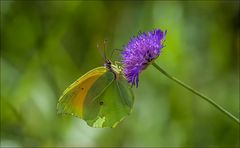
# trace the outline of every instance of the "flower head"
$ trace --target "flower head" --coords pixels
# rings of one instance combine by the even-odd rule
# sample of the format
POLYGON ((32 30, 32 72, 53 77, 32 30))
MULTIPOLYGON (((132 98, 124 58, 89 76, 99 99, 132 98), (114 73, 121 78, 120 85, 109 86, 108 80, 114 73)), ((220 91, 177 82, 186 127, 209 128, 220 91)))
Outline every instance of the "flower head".
POLYGON ((124 68, 123 72, 126 78, 131 85, 136 85, 137 88, 138 86, 139 78, 139 74, 154 60, 158 57, 160 53, 162 48, 164 47, 163 43, 164 39, 165 41, 166 31, 161 31, 160 29, 156 29, 147 33, 140 33, 137 37, 133 37, 128 44, 124 47, 124 51, 122 52, 123 64, 123 68, 124 68))

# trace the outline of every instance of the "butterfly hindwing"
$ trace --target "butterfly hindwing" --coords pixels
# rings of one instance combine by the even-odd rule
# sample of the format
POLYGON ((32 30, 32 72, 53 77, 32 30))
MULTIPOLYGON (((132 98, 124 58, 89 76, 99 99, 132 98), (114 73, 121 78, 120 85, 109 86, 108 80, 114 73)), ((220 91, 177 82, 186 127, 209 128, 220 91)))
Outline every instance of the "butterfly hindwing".
MULTIPOLYGON (((85 119, 89 125, 95 127, 115 127, 123 118, 131 113, 132 108, 134 99, 132 91, 129 86, 125 79, 121 76, 119 74, 119 79, 116 80, 111 83, 97 99, 92 102, 91 102, 92 107, 94 107, 98 108, 98 111, 94 113, 98 112, 97 116, 96 116, 90 120, 85 119)), ((111 73, 113 72, 108 72, 111 73)))
POLYGON ((114 80, 114 74, 111 72, 109 71, 105 73, 97 80, 95 82, 91 87, 88 92, 88 93, 85 98, 84 106, 83 117, 86 120, 94 120, 98 117, 99 113, 99 110, 101 106, 101 103, 99 102, 103 101, 103 97, 106 90, 108 89, 109 85, 111 85, 114 80))
POLYGON ((128 83, 124 77, 122 76, 120 76, 118 82, 117 80, 117 85, 120 97, 123 99, 120 99, 124 102, 122 103, 125 104, 128 108, 132 108, 133 107, 134 99, 134 95, 131 88, 130 87, 128 83))

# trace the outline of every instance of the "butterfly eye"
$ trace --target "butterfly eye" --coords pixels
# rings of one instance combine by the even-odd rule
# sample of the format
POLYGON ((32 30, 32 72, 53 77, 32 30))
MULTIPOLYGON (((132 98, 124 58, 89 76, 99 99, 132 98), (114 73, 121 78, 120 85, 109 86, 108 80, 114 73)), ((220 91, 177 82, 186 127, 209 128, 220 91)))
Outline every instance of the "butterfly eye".
POLYGON ((111 65, 111 64, 110 60, 106 59, 106 63, 109 65, 111 65))
POLYGON ((101 101, 99 103, 100 105, 104 105, 102 104, 105 102, 101 101))

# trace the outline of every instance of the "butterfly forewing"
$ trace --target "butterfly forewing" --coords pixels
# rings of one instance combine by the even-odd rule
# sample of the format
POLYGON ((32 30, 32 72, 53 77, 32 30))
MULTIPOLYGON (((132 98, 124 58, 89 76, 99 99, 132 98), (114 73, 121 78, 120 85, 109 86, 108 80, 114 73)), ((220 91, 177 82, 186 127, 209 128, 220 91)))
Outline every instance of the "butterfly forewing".
MULTIPOLYGON (((105 67, 99 67, 90 71, 81 77, 67 88, 64 92, 62 96, 60 98, 57 107, 58 113, 62 113, 74 115, 82 118, 83 114, 83 105, 85 101, 85 99, 88 94, 89 90, 96 81, 103 75, 108 71, 105 67)), ((95 93, 96 96, 100 94, 95 93)))

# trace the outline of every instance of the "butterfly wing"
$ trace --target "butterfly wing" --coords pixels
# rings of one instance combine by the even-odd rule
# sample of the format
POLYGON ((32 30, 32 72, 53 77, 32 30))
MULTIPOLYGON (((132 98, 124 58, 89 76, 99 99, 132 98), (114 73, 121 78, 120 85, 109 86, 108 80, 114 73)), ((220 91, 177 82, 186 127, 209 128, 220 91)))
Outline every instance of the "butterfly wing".
MULTIPOLYGON (((122 120, 128 115, 131 113, 133 105, 134 99, 133 93, 130 87, 127 82, 123 76, 119 75, 119 78, 111 83, 109 87, 96 99, 91 101, 89 100, 91 99, 86 99, 90 101, 85 102, 85 105, 87 109, 84 113, 86 118, 85 119, 90 126, 95 127, 114 127, 122 120), (92 112, 91 108, 93 108, 94 107, 96 108, 101 107, 98 111, 98 113, 93 115, 92 112)), ((96 85, 98 85, 97 83, 96 81, 96 85)), ((111 73, 113 72, 108 72, 111 73)))
MULTIPOLYGON (((109 70, 104 67, 99 67, 90 71, 81 77, 72 84, 64 91, 62 96, 60 98, 57 107, 58 113, 66 114, 70 114, 84 119, 83 114, 85 108, 84 105, 87 99, 91 98, 91 99, 95 98, 101 94, 105 88, 106 88, 112 83, 114 79, 114 75, 113 74, 108 72, 108 71, 109 70), (97 82, 102 84, 100 85, 99 85, 93 89, 93 85, 97 82), (88 90, 92 89, 91 90, 91 91, 88 90)), ((97 112, 98 108, 92 108, 93 112, 97 112)))
POLYGON ((58 108, 58 113, 64 113, 74 115, 81 118, 85 120, 89 126, 96 127, 115 127, 123 118, 131 113, 132 108, 134 99, 132 91, 124 77, 122 75, 115 73, 118 75, 116 81, 114 74, 110 71, 104 67, 100 67, 95 69, 94 69, 83 76, 73 83, 70 87, 65 90, 63 94, 60 98, 57 108, 58 108))

